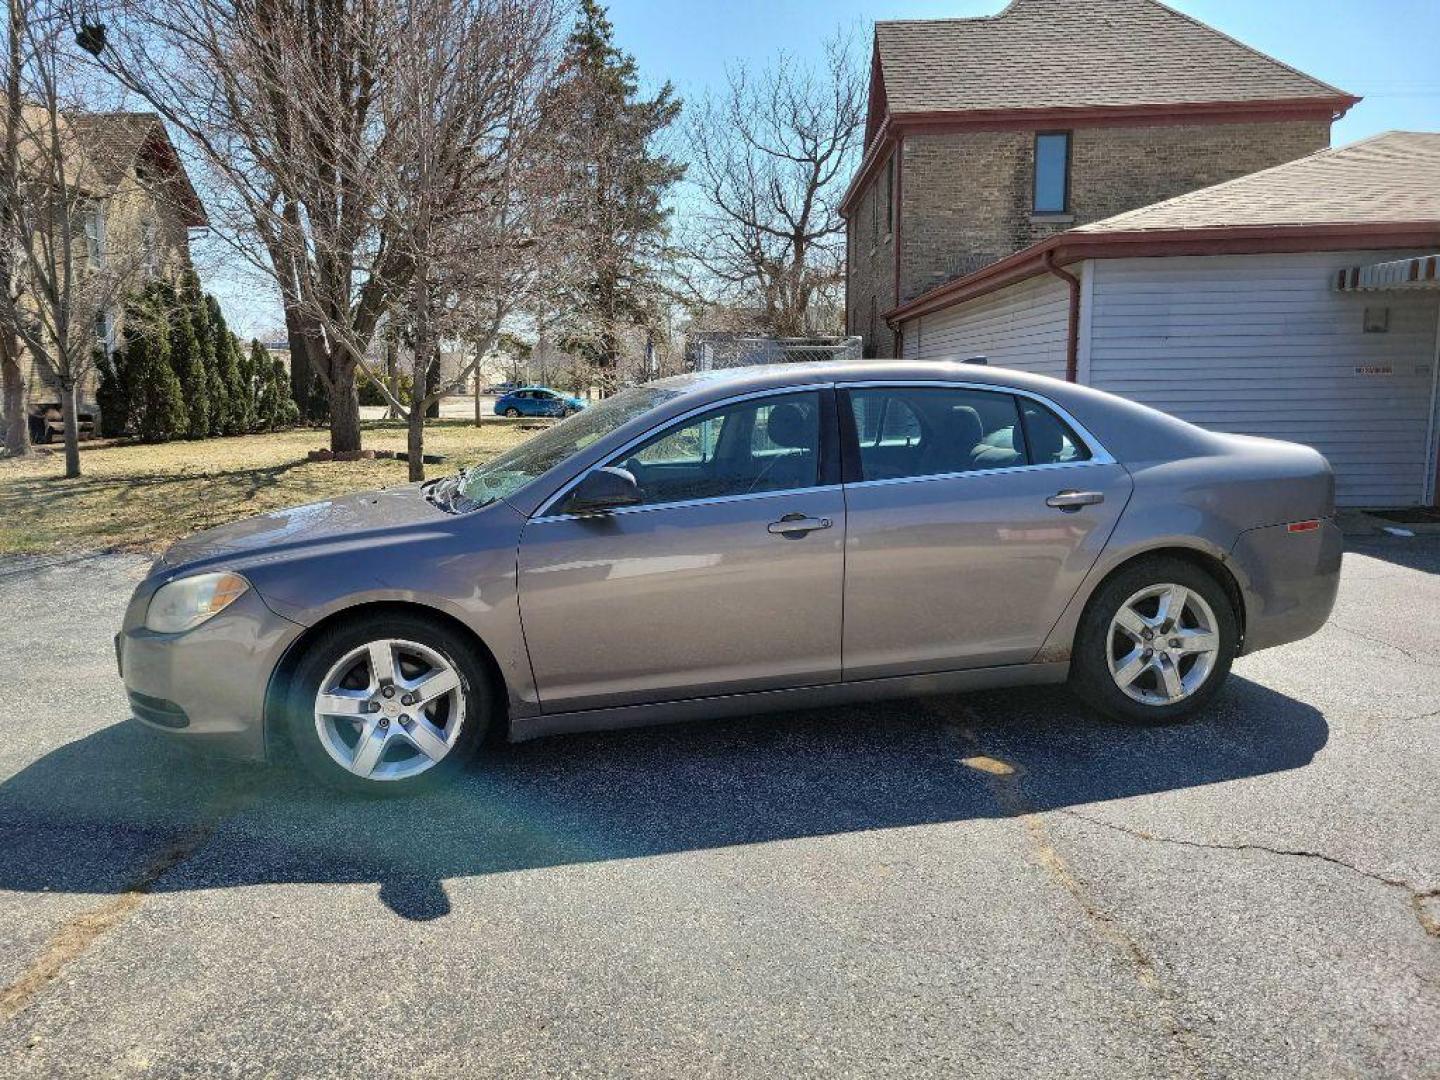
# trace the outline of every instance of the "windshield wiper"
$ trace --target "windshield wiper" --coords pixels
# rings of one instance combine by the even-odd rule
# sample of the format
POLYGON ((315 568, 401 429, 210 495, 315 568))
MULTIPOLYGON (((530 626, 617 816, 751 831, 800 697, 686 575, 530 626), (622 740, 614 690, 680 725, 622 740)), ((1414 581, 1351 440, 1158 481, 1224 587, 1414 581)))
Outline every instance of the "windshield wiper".
POLYGON ((447 476, 436 480, 422 488, 425 499, 445 512, 453 514, 457 512, 454 505, 455 494, 458 487, 458 476, 447 476))
POLYGON ((465 473, 462 472, 438 479, 427 485, 423 490, 426 499, 445 512, 452 514, 459 514, 478 508, 483 505, 464 493, 462 489, 465 473))

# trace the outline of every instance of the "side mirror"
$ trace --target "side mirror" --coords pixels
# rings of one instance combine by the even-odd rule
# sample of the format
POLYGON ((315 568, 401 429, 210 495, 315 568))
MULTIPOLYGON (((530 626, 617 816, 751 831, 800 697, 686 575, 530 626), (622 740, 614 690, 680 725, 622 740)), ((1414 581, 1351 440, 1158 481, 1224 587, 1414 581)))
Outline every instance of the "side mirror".
POLYGON ((565 504, 565 512, 580 515, 601 514, 620 507, 636 505, 643 500, 634 475, 626 469, 615 467, 599 467, 588 473, 572 490, 565 504))

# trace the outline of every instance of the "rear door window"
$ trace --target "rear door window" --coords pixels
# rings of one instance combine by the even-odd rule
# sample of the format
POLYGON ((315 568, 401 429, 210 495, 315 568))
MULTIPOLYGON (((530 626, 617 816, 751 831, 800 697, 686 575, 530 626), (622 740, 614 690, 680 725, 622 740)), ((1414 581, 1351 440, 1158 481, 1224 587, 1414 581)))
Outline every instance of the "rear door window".
POLYGON ((867 481, 942 475, 1027 465, 1024 433, 1015 399, 1006 393, 960 388, 895 386, 855 388, 847 393, 855 422, 862 479, 867 481))

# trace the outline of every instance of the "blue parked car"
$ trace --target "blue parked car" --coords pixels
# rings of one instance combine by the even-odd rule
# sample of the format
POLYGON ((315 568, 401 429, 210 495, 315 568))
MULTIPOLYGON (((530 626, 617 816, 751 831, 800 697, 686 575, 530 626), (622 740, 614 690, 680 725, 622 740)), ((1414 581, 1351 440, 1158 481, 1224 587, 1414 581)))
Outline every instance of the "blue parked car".
POLYGON ((526 387, 509 391, 497 399, 494 408, 495 414, 510 417, 528 416, 539 417, 564 417, 584 409, 586 404, 583 400, 546 387, 526 387))

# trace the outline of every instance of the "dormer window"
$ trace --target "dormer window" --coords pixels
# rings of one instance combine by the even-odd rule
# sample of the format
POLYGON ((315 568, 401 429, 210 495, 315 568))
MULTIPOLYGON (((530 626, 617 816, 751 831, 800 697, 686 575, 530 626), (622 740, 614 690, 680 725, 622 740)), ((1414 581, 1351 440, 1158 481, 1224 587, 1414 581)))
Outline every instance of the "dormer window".
POLYGON ((1070 132, 1044 132, 1036 134, 1034 148, 1034 178, 1033 211, 1038 214, 1064 214, 1069 212, 1070 132))

